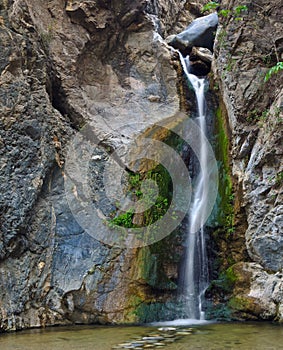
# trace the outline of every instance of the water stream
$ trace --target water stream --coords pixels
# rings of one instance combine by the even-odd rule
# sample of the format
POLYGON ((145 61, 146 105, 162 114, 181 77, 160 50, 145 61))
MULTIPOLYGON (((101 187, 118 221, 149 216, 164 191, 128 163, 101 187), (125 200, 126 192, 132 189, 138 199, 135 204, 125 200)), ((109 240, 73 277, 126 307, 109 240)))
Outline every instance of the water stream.
POLYGON ((209 173, 208 152, 206 145, 206 112, 205 87, 207 83, 206 79, 198 77, 189 73, 189 57, 184 58, 179 52, 180 58, 185 75, 192 86, 196 95, 197 105, 197 114, 195 121, 198 125, 200 129, 199 145, 200 153, 198 158, 199 168, 195 177, 195 183, 191 206, 188 218, 187 229, 187 237, 185 262, 181 278, 182 290, 182 296, 185 306, 183 317, 190 319, 204 320, 205 316, 202 305, 202 301, 204 293, 208 285, 208 263, 206 249, 204 224, 205 226, 205 209, 208 202, 209 173))

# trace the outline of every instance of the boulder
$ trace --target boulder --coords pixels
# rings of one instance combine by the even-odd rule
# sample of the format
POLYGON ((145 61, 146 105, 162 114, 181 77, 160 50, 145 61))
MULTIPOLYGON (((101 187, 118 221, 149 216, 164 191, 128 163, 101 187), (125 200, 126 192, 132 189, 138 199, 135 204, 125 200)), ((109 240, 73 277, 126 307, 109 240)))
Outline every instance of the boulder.
POLYGON ((202 60, 201 61, 211 64, 210 63, 212 62, 213 56, 212 52, 209 49, 201 47, 193 47, 192 51, 190 55, 190 61, 202 60))
POLYGON ((217 13, 213 13, 206 16, 195 19, 185 30, 175 36, 169 43, 170 45, 179 50, 186 56, 191 51, 193 46, 198 46, 202 47, 207 48, 212 51, 213 49, 215 35, 218 23, 218 17, 217 13))
POLYGON ((212 54, 210 50, 205 48, 199 48, 193 47, 191 52, 190 55, 190 73, 191 73, 198 76, 203 76, 208 74, 211 68, 212 56, 212 54))

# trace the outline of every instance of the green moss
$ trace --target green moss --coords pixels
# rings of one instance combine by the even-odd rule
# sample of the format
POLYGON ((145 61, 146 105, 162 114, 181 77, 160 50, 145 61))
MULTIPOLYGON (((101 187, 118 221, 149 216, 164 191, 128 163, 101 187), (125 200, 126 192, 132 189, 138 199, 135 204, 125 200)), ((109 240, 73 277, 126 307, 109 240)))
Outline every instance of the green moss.
POLYGON ((233 267, 229 267, 228 269, 220 273, 218 279, 212 281, 210 286, 210 290, 215 289, 224 293, 224 294, 231 293, 238 278, 234 271, 233 272, 233 267))
POLYGON ((227 235, 228 235, 234 232, 234 203, 233 186, 232 179, 230 173, 229 143, 228 132, 225 119, 221 112, 221 108, 219 107, 216 112, 216 140, 215 149, 216 157, 218 161, 219 171, 219 183, 217 203, 218 205, 217 221, 219 225, 223 227, 227 235))
POLYGON ((131 209, 127 211, 108 221, 109 226, 112 227, 121 226, 127 228, 129 228, 134 227, 133 223, 133 219, 134 213, 133 209, 131 209))
POLYGON ((229 300, 228 305, 229 308, 235 311, 248 310, 250 306, 250 301, 243 297, 238 296, 234 296, 229 300))
POLYGON ((228 306, 221 303, 220 303, 216 305, 215 305, 207 310, 206 315, 206 317, 207 319, 220 320, 230 321, 232 318, 232 314, 231 310, 228 306))

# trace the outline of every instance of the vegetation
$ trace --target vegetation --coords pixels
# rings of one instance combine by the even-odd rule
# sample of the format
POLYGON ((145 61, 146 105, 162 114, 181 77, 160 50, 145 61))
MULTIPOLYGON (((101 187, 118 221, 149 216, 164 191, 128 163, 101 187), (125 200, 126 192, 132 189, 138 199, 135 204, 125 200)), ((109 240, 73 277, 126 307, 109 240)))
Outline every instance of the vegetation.
POLYGON ((266 123, 270 117, 273 117, 277 123, 281 123, 282 122, 282 118, 280 116, 281 110, 282 109, 278 106, 274 108, 274 112, 272 112, 268 109, 261 111, 257 109, 254 109, 249 112, 247 116, 247 120, 249 123, 253 123, 257 122, 260 127, 262 127, 266 125, 266 123))
MULTIPOLYGON (((233 10, 225 9, 221 9, 218 11, 218 15, 221 17, 227 17, 230 15, 232 15, 235 21, 236 20, 242 20, 243 18, 244 17, 240 17, 243 13, 247 11, 248 9, 246 5, 239 5, 235 7, 234 6, 233 10)), ((202 11, 203 12, 214 10, 216 10, 220 8, 221 4, 217 2, 213 1, 209 2, 203 6, 202 11)))
POLYGON ((270 79, 272 75, 277 74, 278 72, 283 70, 283 62, 277 62, 277 64, 270 68, 266 74, 264 80, 266 82, 270 79))
MULTIPOLYGON (((128 192, 133 196, 132 200, 137 201, 142 199, 146 206, 151 207, 143 213, 143 225, 146 226, 150 225, 164 216, 168 209, 171 197, 170 190, 170 176, 166 169, 162 166, 158 166, 153 170, 151 170, 144 174, 134 173, 129 173, 128 180, 128 192), (154 187, 147 186, 146 191, 142 192, 142 183, 146 180, 153 180, 158 187, 158 195, 155 200, 155 191, 154 187)), ((128 210, 116 216, 108 221, 109 226, 113 228, 118 226, 128 228, 139 227, 133 223, 135 213, 133 207, 128 210)), ((116 207, 119 207, 118 202, 116 207)))
POLYGON ((281 172, 277 173, 275 180, 275 186, 278 187, 283 184, 283 171, 279 171, 281 172))
POLYGON ((234 272, 232 267, 230 267, 225 271, 220 273, 220 274, 217 280, 213 280, 211 283, 210 289, 211 288, 215 288, 220 289, 223 293, 227 294, 232 292, 234 285, 237 279, 237 277, 235 273, 234 272))
POLYGON ((123 213, 118 216, 113 218, 108 222, 110 227, 112 227, 121 226, 125 228, 129 228, 134 227, 133 220, 134 213, 133 209, 131 209, 123 213))
POLYGON ((232 181, 230 176, 229 153, 229 142, 223 121, 223 116, 219 107, 216 112, 216 125, 218 132, 216 145, 215 146, 216 156, 219 161, 219 184, 220 182, 219 191, 219 199, 218 197, 219 206, 218 223, 222 226, 227 235, 229 235, 234 232, 234 196, 232 192, 232 181))

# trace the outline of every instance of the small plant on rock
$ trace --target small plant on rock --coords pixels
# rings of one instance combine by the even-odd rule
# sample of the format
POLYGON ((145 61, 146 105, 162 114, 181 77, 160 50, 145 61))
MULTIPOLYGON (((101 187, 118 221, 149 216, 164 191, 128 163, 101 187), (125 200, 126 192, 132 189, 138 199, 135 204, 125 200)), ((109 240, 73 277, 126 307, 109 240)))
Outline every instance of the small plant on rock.
POLYGON ((277 62, 277 64, 270 68, 266 74, 264 80, 266 82, 270 79, 273 74, 277 74, 279 71, 283 70, 283 62, 277 62))

